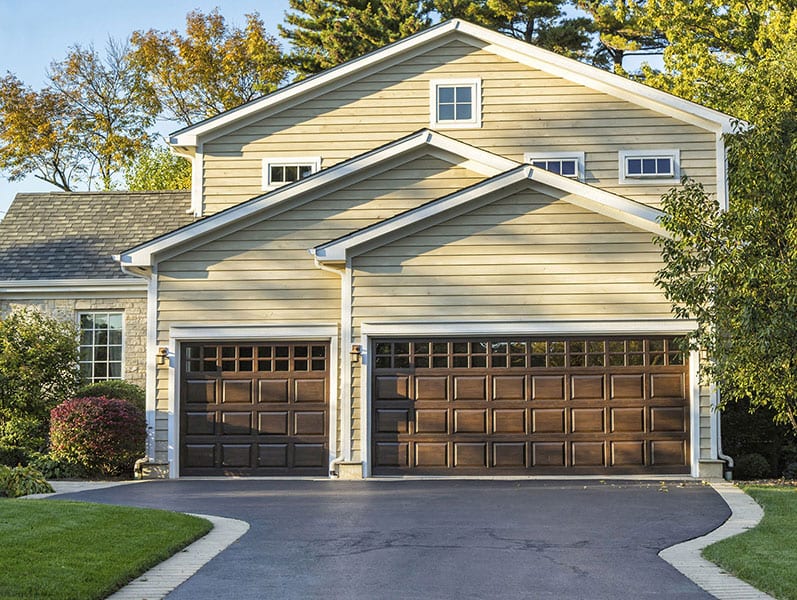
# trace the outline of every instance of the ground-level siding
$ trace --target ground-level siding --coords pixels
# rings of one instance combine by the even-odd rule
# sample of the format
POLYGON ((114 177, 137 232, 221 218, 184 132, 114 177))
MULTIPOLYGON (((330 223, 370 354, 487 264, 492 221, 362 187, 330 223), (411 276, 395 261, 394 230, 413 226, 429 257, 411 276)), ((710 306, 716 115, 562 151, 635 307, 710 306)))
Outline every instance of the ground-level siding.
POLYGON ((42 298, 20 298, 0 300, 0 315, 5 315, 16 307, 23 306, 35 306, 45 313, 63 320, 77 323, 77 315, 81 312, 123 312, 123 365, 122 378, 144 388, 146 383, 146 322, 147 314, 145 293, 141 292, 137 297, 116 297, 103 297, 101 293, 82 298, 68 297, 62 294, 58 297, 42 298))

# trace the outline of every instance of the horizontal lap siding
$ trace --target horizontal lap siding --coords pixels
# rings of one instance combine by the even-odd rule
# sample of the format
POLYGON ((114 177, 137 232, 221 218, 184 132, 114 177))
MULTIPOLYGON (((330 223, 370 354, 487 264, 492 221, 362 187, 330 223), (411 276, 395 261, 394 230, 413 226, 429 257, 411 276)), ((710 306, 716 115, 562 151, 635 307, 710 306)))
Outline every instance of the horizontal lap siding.
MULTIPOLYGON (((168 345, 170 326, 179 323, 267 325, 271 323, 338 323, 340 318, 340 276, 318 269, 307 249, 480 181, 485 178, 438 157, 417 154, 387 166, 388 170, 271 218, 189 251, 159 264, 158 345, 168 345), (396 178, 403 182, 401 190, 394 190, 396 178)), ((156 434, 164 453, 167 433, 168 387, 168 369, 161 367, 158 372, 158 418, 156 434)))
MULTIPOLYGON (((353 332, 357 341, 363 322, 414 321, 508 321, 556 319, 579 320, 671 318, 670 305, 652 280, 662 264, 658 247, 652 243, 652 234, 527 189, 367 253, 353 259, 353 332)), ((359 415, 360 398, 358 388, 353 391, 355 414, 359 415)), ((353 436, 357 450, 362 432, 354 430, 353 436)))
POLYGON ((618 185, 618 150, 639 148, 680 149, 683 173, 702 181, 710 191, 715 191, 715 139, 713 134, 644 108, 527 67, 460 42, 454 41, 420 55, 406 55, 401 62, 288 108, 206 143, 204 181, 207 211, 211 213, 261 193, 261 163, 264 156, 322 156, 324 168, 408 134, 429 125, 429 79, 452 77, 482 77, 483 128, 440 130, 447 135, 516 160, 522 160, 525 151, 582 151, 586 153, 586 182, 655 205, 670 186, 618 185))

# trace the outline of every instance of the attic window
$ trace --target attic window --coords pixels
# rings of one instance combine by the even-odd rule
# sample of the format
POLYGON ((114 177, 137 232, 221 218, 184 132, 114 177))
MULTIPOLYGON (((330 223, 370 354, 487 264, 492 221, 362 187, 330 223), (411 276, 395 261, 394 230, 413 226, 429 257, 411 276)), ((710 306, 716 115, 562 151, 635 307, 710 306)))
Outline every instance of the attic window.
POLYGON ((524 162, 530 164, 534 167, 540 168, 566 177, 583 181, 585 156, 584 152, 531 152, 524 154, 524 162))
POLYGON ((263 189, 272 189, 301 180, 315 173, 320 169, 321 157, 280 157, 278 158, 267 158, 263 159, 263 170, 262 183, 263 189))
POLYGON ((481 81, 477 79, 457 79, 455 80, 434 80, 430 82, 430 127, 435 128, 481 128, 481 81))
POLYGON ((645 184, 678 183, 680 179, 680 162, 678 150, 636 150, 632 151, 620 151, 619 158, 620 183, 631 184, 645 184))

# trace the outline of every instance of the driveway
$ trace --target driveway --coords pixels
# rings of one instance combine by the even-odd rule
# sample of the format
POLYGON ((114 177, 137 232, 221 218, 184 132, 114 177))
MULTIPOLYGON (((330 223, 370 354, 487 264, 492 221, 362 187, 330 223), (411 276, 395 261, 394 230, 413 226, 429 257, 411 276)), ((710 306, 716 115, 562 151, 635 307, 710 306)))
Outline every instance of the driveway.
POLYGON ((660 549, 703 534, 719 526, 731 513, 713 489, 696 483, 591 481, 278 481, 221 479, 156 481, 60 496, 65 499, 130 505, 218 515, 248 521, 250 531, 168 596, 170 600, 277 599, 345 598, 350 599, 448 599, 583 598, 596 599, 655 598, 712 598, 656 556, 660 549))

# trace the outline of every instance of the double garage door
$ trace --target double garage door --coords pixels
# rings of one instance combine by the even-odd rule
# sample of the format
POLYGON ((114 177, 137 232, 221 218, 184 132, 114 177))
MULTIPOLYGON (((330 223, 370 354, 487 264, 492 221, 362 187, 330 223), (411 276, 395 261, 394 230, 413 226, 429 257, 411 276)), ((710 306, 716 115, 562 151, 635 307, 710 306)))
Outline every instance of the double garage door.
POLYGON ((628 338, 509 338, 497 339, 416 339, 375 341, 372 351, 371 465, 374 474, 588 474, 689 473, 688 361, 672 339, 663 337, 628 338))

